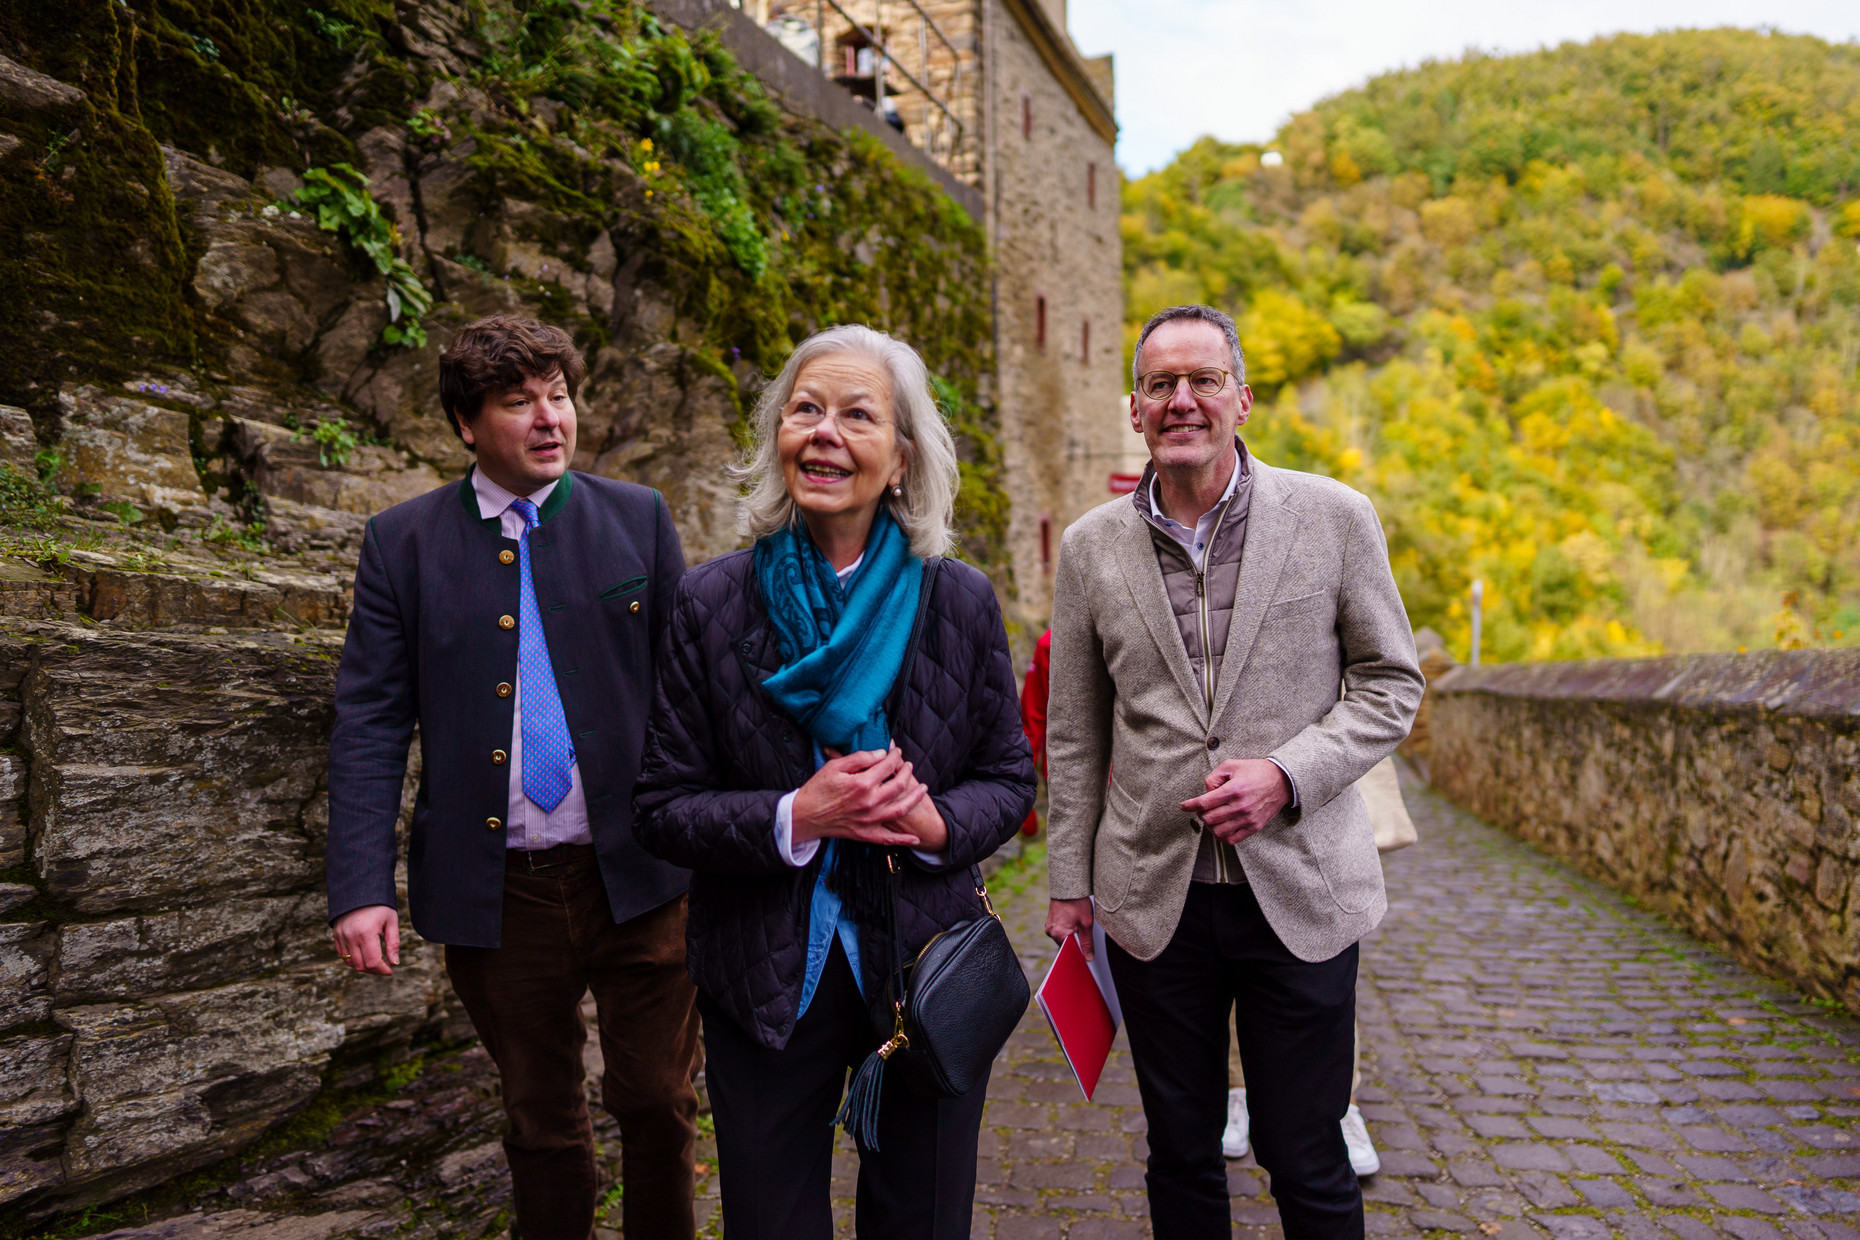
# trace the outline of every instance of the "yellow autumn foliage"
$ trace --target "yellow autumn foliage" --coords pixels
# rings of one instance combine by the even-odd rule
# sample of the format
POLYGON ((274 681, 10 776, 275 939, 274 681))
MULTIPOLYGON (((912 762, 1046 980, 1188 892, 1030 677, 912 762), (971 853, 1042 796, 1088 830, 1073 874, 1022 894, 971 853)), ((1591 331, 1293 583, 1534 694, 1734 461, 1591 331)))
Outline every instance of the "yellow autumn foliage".
POLYGON ((1294 294, 1271 288, 1260 293, 1237 323, 1248 354, 1248 382, 1256 389, 1270 393, 1286 383, 1312 375, 1337 355, 1342 343, 1340 333, 1324 316, 1315 312, 1294 294))
POLYGON ((1496 659, 1557 658, 1855 641, 1860 632, 1860 119, 1860 52, 1810 38, 1718 29, 1608 38, 1513 58, 1478 55, 1383 76, 1294 117, 1270 145, 1286 154, 1282 168, 1263 167, 1259 147, 1201 140, 1164 169, 1126 184, 1123 218, 1130 330, 1162 305, 1204 300, 1236 314, 1259 403, 1245 433, 1262 459, 1343 479, 1376 501, 1409 614, 1466 653, 1469 582, 1486 581, 1485 654, 1496 659))

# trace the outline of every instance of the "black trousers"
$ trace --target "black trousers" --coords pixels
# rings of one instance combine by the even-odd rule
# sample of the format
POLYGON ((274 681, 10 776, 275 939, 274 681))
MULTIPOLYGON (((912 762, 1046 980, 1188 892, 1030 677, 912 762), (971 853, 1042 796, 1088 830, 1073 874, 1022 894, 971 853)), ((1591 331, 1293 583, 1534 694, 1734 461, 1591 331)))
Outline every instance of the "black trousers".
MULTIPOLYGON (((785 1048, 777 1051, 761 1046, 700 992, 708 1087, 717 1139, 724 1234, 731 1240, 830 1240, 833 1230, 829 1199, 834 1131, 832 1124, 850 1075, 879 1043, 846 957, 836 938, 816 991, 785 1048)), ((878 1150, 860 1149, 855 1226, 861 1240, 967 1240, 970 1231, 986 1080, 962 1098, 917 1097, 888 1071, 881 1094, 878 1150)))
POLYGON ((1144 963, 1107 941, 1148 1127, 1149 1158, 1146 1181, 1155 1240, 1203 1240, 1232 1236, 1222 1135, 1226 1117, 1228 1016, 1233 1013, 1247 1087, 1252 1141, 1258 1162, 1268 1172, 1286 1240, 1362 1240, 1365 1227, 1361 1192, 1339 1127, 1350 1096, 1358 948, 1354 945, 1330 960, 1312 964, 1298 959, 1277 939, 1249 886, 1193 883, 1176 934, 1158 958, 1144 963))

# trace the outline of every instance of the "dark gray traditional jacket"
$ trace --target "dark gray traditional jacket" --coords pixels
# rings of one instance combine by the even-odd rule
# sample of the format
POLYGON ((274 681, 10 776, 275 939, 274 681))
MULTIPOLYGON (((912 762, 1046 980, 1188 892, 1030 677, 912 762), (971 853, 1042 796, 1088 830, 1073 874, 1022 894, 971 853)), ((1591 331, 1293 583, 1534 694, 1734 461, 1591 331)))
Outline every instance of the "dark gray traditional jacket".
MULTIPOLYGON (((365 905, 395 905, 395 829, 411 736, 418 723, 423 764, 408 846, 409 897, 414 928, 426 940, 460 946, 500 945, 510 769, 498 760, 512 738, 519 633, 498 622, 519 612, 518 542, 503 537, 498 518, 482 519, 470 478, 390 508, 369 521, 357 570, 354 605, 338 675, 329 772, 328 898, 330 919, 365 905)), ((688 887, 688 872, 647 855, 634 838, 632 797, 654 680, 653 653, 685 562, 663 497, 647 487, 571 472, 552 491, 530 536, 532 575, 562 704, 574 742, 595 846, 615 921, 625 921, 680 895, 688 887)))

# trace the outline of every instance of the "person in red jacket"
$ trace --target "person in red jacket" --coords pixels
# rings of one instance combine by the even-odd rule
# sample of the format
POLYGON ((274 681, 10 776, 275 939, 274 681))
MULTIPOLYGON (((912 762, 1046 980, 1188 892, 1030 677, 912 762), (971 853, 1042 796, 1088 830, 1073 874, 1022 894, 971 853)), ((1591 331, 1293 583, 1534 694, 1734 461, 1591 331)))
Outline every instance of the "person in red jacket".
MULTIPOLYGON (((1050 663, 1051 633, 1049 628, 1038 640, 1033 658, 1023 683, 1020 696, 1023 729, 1030 743, 1038 773, 1042 779, 1046 774, 1046 744, 1049 667, 1050 663)), ((1038 810, 1030 810, 1021 827, 1022 835, 1035 836, 1039 831, 1038 810)))

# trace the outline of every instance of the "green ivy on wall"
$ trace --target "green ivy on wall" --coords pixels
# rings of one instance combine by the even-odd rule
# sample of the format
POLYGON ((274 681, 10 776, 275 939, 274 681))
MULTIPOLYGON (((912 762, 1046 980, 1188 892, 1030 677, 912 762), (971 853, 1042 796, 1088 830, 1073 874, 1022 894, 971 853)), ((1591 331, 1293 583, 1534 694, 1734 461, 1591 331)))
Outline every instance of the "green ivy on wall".
MULTIPOLYGON (((0 399, 52 408, 56 385, 73 373, 108 379, 128 364, 198 364, 203 346, 188 278, 205 242, 168 193, 159 147, 171 145, 247 179, 272 166, 304 175, 303 206, 312 207, 390 281, 389 344, 418 345, 431 281, 423 253, 393 237, 394 220, 368 195, 357 140, 371 130, 400 131, 413 160, 434 156, 463 162, 488 213, 508 201, 539 205, 561 253, 587 253, 603 232, 676 300, 678 344, 734 387, 748 369, 773 374, 799 339, 824 326, 863 321, 909 341, 961 397, 956 425, 966 470, 962 520, 977 546, 994 545, 1005 511, 992 411, 977 403, 992 365, 986 234, 939 187, 862 130, 842 134, 782 111, 712 35, 664 26, 638 0, 484 0, 443 7, 446 21, 462 21, 457 55, 413 57, 389 38, 399 22, 394 0, 75 0, 74 6, 27 5, 0 12, 0 39, 42 58, 41 70, 84 86, 86 102, 33 118, 0 111, 5 130, 24 139, 35 177, 0 182, 0 265, 28 295, 0 311, 8 328, 37 343, 0 361, 0 399)), ((613 324, 581 315, 561 284, 499 270, 534 312, 569 329, 590 352, 609 342, 613 324)), ((485 267, 484 257, 461 252, 446 257, 485 267)))
POLYGON ((679 314, 702 327, 704 353, 715 356, 725 377, 739 360, 771 375, 798 341, 821 327, 860 321, 889 331, 917 347, 933 371, 943 376, 965 472, 958 519, 971 557, 1003 555, 1007 501, 1001 482, 995 416, 975 401, 992 360, 987 248, 983 229, 924 174, 904 167, 880 141, 860 130, 841 134, 785 115, 713 35, 666 28, 639 5, 617 0, 541 0, 522 9, 489 3, 475 32, 489 49, 472 83, 506 104, 489 118, 455 108, 445 123, 476 143, 472 162, 488 179, 487 197, 505 193, 539 200, 589 229, 649 230, 665 285, 680 293, 679 314), (535 124, 535 99, 562 105, 545 129, 535 124))

